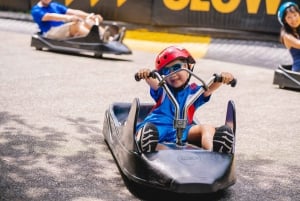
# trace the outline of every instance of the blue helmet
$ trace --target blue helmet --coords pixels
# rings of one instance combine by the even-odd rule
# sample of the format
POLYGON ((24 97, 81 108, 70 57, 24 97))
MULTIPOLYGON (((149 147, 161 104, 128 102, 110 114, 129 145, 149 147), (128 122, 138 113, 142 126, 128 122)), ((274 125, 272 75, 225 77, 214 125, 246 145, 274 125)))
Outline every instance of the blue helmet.
POLYGON ((283 20, 284 14, 287 8, 292 7, 290 6, 294 6, 298 8, 298 5, 296 3, 292 2, 287 2, 283 4, 279 7, 277 15, 279 23, 282 25, 283 25, 283 20))

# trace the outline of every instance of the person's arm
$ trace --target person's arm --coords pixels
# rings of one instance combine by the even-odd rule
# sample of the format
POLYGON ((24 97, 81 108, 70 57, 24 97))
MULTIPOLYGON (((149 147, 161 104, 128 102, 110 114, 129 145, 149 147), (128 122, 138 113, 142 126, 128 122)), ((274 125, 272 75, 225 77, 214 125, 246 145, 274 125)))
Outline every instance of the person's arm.
POLYGON ((229 84, 234 78, 232 74, 227 72, 222 72, 221 74, 222 78, 222 82, 215 82, 210 86, 208 90, 204 92, 204 96, 207 97, 209 96, 215 91, 223 84, 221 83, 225 84, 229 84))
POLYGON ((294 36, 290 34, 286 33, 284 33, 282 37, 283 37, 283 41, 286 48, 289 49, 292 47, 295 48, 300 49, 300 40, 298 39, 294 36))
POLYGON ((98 14, 88 13, 84 11, 81 10, 68 8, 67 12, 65 13, 68 15, 73 15, 79 17, 84 20, 85 19, 88 17, 90 17, 95 20, 97 17, 99 21, 100 22, 104 21, 103 20, 102 16, 98 14))
POLYGON ((86 12, 85 12, 81 10, 74 9, 68 8, 66 14, 69 15, 74 15, 82 18, 83 19, 84 19, 91 14, 86 12))
POLYGON ((213 83, 208 89, 208 90, 204 92, 204 96, 207 97, 209 96, 215 91, 223 84, 221 83, 213 83))
POLYGON ((145 80, 149 85, 152 89, 157 90, 159 87, 158 83, 159 83, 157 79, 154 79, 150 77, 151 78, 146 78, 145 80))
MULTIPOLYGON (((66 14, 51 13, 47 13, 43 16, 42 21, 65 21, 63 22, 78 21, 83 20, 91 14, 80 10, 72 9, 68 8, 66 12, 66 14)), ((92 15, 91 18, 93 19, 98 18, 100 23, 101 22, 104 21, 100 15, 92 15)))
POLYGON ((145 80, 152 89, 157 90, 159 87, 158 83, 160 82, 158 80, 151 77, 149 77, 151 70, 149 69, 141 69, 137 74, 140 79, 145 79, 145 80))
POLYGON ((81 19, 81 18, 78 17, 73 15, 58 14, 56 13, 47 13, 43 16, 42 21, 65 21, 63 22, 77 21, 81 19))

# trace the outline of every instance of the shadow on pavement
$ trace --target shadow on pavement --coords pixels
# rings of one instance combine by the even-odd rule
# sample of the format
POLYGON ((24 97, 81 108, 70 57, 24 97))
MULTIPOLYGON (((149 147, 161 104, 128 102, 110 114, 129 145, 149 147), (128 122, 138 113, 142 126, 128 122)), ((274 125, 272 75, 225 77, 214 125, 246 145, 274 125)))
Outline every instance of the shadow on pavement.
MULTIPOLYGON (((0 200, 19 200, 26 201, 55 200, 93 200, 97 199, 104 200, 136 200, 124 187, 124 183, 120 175, 101 134, 98 121, 81 118, 59 117, 67 124, 74 128, 77 134, 85 137, 79 140, 85 149, 70 155, 63 155, 55 149, 64 149, 65 143, 69 141, 70 136, 76 138, 70 133, 62 132, 54 128, 48 127, 40 127, 30 124, 20 116, 3 111, 0 115, 0 163, 1 167, 0 176, 0 200), (90 147, 89 144, 96 144, 96 148, 90 147)), ((215 194, 199 195, 194 196, 173 194, 162 192, 154 192, 146 188, 139 188, 139 192, 135 192, 136 196, 145 200, 217 200, 229 200, 233 197, 239 200, 281 200, 299 200, 300 168, 299 164, 291 164, 287 165, 277 164, 277 160, 265 159, 260 157, 249 159, 244 154, 237 154, 237 183, 228 189, 215 194)), ((126 186, 132 191, 133 186, 126 186)))
POLYGON ((86 136, 80 141, 84 146, 93 143, 99 144, 99 151, 93 148, 89 148, 83 151, 79 151, 75 154, 69 155, 61 155, 61 153, 55 153, 55 149, 63 149, 64 143, 68 141, 68 136, 70 133, 61 132, 52 127, 37 127, 28 123, 19 115, 11 114, 5 111, 0 113, 0 141, 0 163, 1 167, 0 176, 0 200, 18 200, 27 201, 56 200, 81 200, 84 198, 100 198, 104 200, 129 200, 133 198, 119 191, 119 187, 123 185, 118 174, 114 173, 108 166, 114 163, 112 159, 101 158, 97 153, 105 153, 109 152, 106 147, 100 145, 103 141, 100 136, 99 122, 86 120, 85 118, 64 118, 67 122, 72 124, 81 134, 86 136), (114 191, 116 193, 106 193, 114 191))

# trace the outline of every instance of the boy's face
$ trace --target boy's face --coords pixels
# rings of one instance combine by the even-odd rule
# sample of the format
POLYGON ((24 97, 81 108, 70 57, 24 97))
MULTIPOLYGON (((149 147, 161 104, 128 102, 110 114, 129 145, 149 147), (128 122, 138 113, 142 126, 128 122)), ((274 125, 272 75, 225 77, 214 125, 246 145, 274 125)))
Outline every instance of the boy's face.
MULTIPOLYGON (((175 88, 178 88, 184 85, 189 77, 189 73, 185 71, 181 71, 179 72, 174 74, 166 79, 167 83, 171 86, 175 88)), ((182 68, 186 68, 188 67, 186 62, 182 62, 181 60, 174 60, 174 61, 165 66, 162 70, 163 71, 165 71, 167 75, 168 74, 172 72, 180 69, 180 67, 182 68)))

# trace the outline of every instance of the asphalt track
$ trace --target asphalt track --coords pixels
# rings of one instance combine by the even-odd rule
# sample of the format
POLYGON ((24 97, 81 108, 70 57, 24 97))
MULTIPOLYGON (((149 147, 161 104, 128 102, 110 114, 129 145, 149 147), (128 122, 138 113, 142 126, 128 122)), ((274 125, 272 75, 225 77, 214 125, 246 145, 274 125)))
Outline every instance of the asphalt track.
MULTIPOLYGON (((33 23, 10 20, 0 20, 0 37, 2 41, 0 45, 0 155, 0 200, 40 201, 57 200, 87 201, 118 200, 140 200, 129 192, 123 182, 112 157, 103 140, 102 132, 104 112, 112 102, 130 102, 137 96, 143 102, 152 102, 148 94, 148 88, 143 82, 137 83, 133 80, 133 74, 142 67, 151 67, 158 49, 173 42, 145 41, 141 38, 127 36, 124 42, 133 49, 133 55, 123 56, 104 55, 104 59, 98 59, 88 56, 79 56, 37 51, 30 47, 30 34, 33 33, 34 27, 33 23)), ((187 46, 196 56, 197 63, 195 72, 206 80, 215 72, 231 71, 239 81, 236 88, 224 86, 214 94, 210 102, 196 113, 196 118, 203 122, 218 125, 224 122, 226 102, 230 99, 235 101, 237 109, 237 124, 236 164, 238 181, 235 185, 221 193, 194 198, 186 196, 183 200, 218 200, 222 201, 239 200, 289 201, 300 200, 300 158, 299 143, 300 121, 299 91, 283 90, 272 84, 274 70, 278 64, 288 62, 285 50, 277 44, 265 42, 225 40, 199 37, 210 41, 188 43, 176 41, 177 45, 187 46)), ((148 195, 147 200, 175 200, 162 196, 148 195)))

